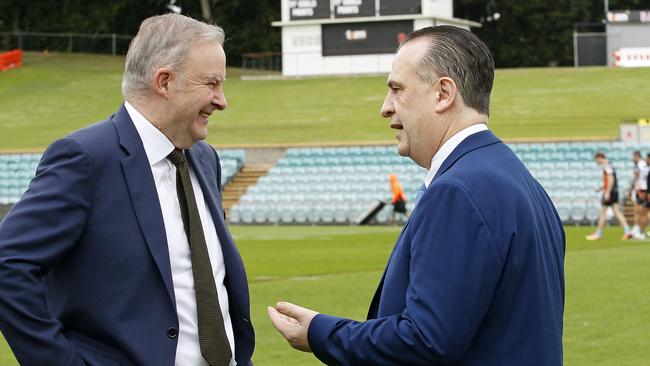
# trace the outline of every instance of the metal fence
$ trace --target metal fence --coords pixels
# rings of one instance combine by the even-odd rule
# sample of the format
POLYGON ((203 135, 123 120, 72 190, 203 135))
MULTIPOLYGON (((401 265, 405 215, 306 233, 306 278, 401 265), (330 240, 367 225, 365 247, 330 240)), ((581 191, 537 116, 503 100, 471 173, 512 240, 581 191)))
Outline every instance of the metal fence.
POLYGON ((0 50, 8 50, 17 48, 29 51, 42 51, 46 50, 50 51, 67 52, 100 53, 116 55, 119 54, 126 54, 130 42, 133 37, 129 35, 109 34, 60 33, 29 32, 17 31, 12 32, 0 32, 0 50))
POLYGON ((261 70, 271 70, 282 71, 282 52, 257 52, 255 53, 242 53, 242 68, 246 69, 261 70))

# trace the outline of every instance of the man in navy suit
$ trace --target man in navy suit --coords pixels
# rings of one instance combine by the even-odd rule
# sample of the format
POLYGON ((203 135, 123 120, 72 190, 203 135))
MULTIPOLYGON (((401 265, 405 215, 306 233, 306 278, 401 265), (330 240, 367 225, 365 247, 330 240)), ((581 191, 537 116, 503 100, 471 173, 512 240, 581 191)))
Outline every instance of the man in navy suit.
POLYGON ((361 322, 320 314, 293 304, 281 302, 268 309, 272 322, 295 349, 312 352, 323 362, 330 365, 528 365, 561 365, 564 292, 564 272, 565 238, 561 222, 549 197, 511 150, 487 129, 489 99, 494 73, 493 58, 483 42, 466 30, 448 26, 423 28, 408 35, 397 52, 388 80, 388 91, 381 113, 397 131, 398 151, 429 170, 411 216, 398 239, 371 304, 367 321, 361 322))
POLYGON ((241 258, 226 227, 220 193, 220 162, 215 149, 201 141, 207 137, 208 116, 227 107, 222 85, 226 76, 223 29, 179 15, 169 14, 145 19, 127 54, 122 90, 126 101, 115 115, 55 142, 48 148, 26 193, 0 224, 0 328, 21 365, 249 365, 254 346, 247 281, 241 258))

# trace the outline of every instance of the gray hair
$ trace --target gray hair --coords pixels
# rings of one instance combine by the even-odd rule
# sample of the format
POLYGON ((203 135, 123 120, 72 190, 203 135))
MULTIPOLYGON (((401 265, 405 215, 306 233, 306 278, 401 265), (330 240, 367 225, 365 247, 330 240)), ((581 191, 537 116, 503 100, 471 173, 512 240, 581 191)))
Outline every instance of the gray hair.
POLYGON ((434 82, 440 77, 448 77, 454 80, 459 88, 459 92, 467 106, 474 109, 483 114, 489 115, 490 94, 493 85, 494 73, 494 61, 491 53, 487 46, 475 35, 464 29, 452 26, 438 26, 434 27, 428 27, 409 33, 400 46, 401 47, 413 39, 424 37, 428 40, 429 46, 421 59, 417 72, 422 79, 429 82, 434 82))
POLYGON ((167 67, 177 72, 183 86, 183 66, 194 42, 201 41, 214 41, 222 45, 225 37, 223 29, 215 25, 210 25, 179 14, 170 13, 145 19, 141 24, 138 33, 131 42, 126 57, 125 70, 121 88, 124 98, 142 96, 149 89, 156 70, 161 67, 167 67))

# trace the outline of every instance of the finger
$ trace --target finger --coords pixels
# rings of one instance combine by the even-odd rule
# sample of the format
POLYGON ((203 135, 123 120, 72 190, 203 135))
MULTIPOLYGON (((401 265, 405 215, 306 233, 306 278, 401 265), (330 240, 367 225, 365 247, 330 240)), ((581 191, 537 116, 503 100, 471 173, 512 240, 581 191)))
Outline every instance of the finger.
POLYGON ((285 320, 285 316, 277 312, 275 308, 268 306, 267 311, 273 325, 292 347, 298 349, 305 351, 305 347, 301 347, 296 341, 296 334, 299 334, 298 329, 301 325, 291 324, 285 320))
POLYGON ((281 313, 287 315, 288 317, 297 319, 302 325, 305 321, 309 321, 313 316, 317 314, 315 311, 290 303, 286 302, 278 302, 276 305, 276 309, 281 313))
POLYGON ((267 312, 270 319, 274 327, 286 338, 285 334, 289 325, 287 321, 283 318, 283 315, 278 313, 274 308, 269 306, 268 308, 267 306, 267 312))
POLYGON ((274 318, 278 320, 286 323, 292 325, 300 325, 300 323, 295 319, 278 312, 275 308, 274 308, 270 306, 266 308, 270 318, 274 318))
POLYGON ((289 315, 296 306, 296 305, 291 303, 285 302, 278 302, 275 307, 278 312, 285 315, 289 316, 289 315))
POLYGON ((281 327, 284 329, 288 329, 289 327, 293 327, 300 326, 300 322, 298 320, 289 317, 283 314, 281 314, 271 306, 267 307, 267 311, 271 320, 276 328, 281 327))

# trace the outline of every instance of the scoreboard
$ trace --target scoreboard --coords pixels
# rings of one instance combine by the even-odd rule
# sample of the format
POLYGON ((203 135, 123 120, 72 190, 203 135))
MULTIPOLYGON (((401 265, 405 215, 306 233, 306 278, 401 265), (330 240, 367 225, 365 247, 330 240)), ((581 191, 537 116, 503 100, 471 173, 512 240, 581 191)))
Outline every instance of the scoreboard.
POLYGON ((272 22, 273 26, 282 27, 282 68, 284 76, 384 73, 390 71, 395 52, 398 46, 408 33, 416 29, 444 24, 457 26, 468 30, 472 27, 480 27, 480 23, 453 17, 453 0, 281 0, 281 20, 272 22))
POLYGON ((406 35, 413 30, 413 20, 402 20, 398 21, 385 21, 379 22, 324 24, 322 27, 322 56, 347 55, 378 54, 391 54, 395 52, 396 48, 406 35))
POLYGON ((326 19, 331 18, 364 17, 391 15, 422 14, 421 0, 313 0, 289 0, 289 10, 290 20, 326 19))

